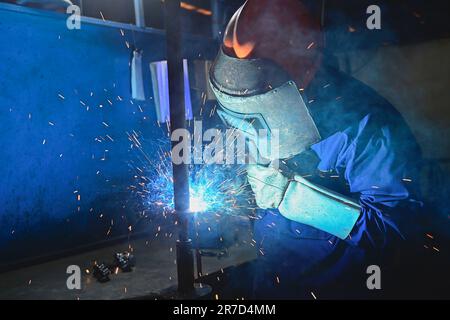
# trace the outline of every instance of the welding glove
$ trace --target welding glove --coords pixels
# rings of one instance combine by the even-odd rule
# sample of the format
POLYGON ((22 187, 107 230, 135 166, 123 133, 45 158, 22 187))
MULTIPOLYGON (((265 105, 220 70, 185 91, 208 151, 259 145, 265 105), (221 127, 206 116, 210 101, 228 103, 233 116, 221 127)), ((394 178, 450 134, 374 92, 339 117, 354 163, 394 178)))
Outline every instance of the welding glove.
POLYGON ((247 168, 248 180, 254 192, 257 205, 263 209, 278 209, 281 214, 287 219, 308 225, 329 233, 343 239, 347 238, 354 226, 360 214, 360 206, 352 200, 335 192, 314 184, 297 175, 290 180, 275 168, 254 165, 247 168))
POLYGON ((265 167, 257 165, 249 165, 247 169, 247 175, 248 181, 255 195, 255 199, 258 207, 265 209, 278 208, 285 194, 289 181, 280 171, 271 167, 265 167))

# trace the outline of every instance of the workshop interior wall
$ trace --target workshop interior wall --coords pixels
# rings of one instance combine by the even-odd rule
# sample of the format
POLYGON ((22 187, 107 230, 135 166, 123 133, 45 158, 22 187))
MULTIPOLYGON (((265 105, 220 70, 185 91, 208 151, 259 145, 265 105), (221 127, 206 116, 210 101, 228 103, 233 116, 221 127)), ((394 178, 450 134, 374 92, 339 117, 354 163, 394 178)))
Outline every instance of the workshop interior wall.
POLYGON ((422 150, 424 157, 430 165, 423 174, 422 189, 426 198, 441 202, 442 196, 450 189, 444 178, 450 174, 450 116, 449 102, 450 98, 450 91, 448 87, 450 80, 450 39, 445 38, 412 44, 397 46, 381 46, 374 50, 356 50, 336 54, 340 69, 348 73, 373 88, 395 106, 401 113, 411 128, 422 150))
POLYGON ((381 47, 377 50, 367 51, 353 51, 340 55, 340 65, 342 69, 373 88, 395 106, 402 114, 412 129, 419 143, 426 158, 437 159, 450 158, 450 142, 447 138, 450 134, 450 110, 448 106, 450 99, 450 91, 448 87, 450 80, 450 39, 441 39, 412 45, 381 47))
MULTIPOLYGON (((125 235, 129 232, 129 226, 136 226, 143 213, 148 215, 142 196, 132 191, 131 186, 139 186, 135 178, 139 173, 135 167, 145 168, 146 164, 139 152, 133 148, 127 134, 136 134, 142 138, 143 147, 150 159, 155 158, 162 141, 168 141, 166 125, 158 126, 153 102, 149 63, 165 58, 165 39, 162 32, 149 29, 141 31, 128 25, 108 24, 108 22, 82 23, 81 30, 69 30, 66 26, 66 16, 0 3, 0 30, 3 45, 0 51, 0 132, 0 265, 19 259, 25 259, 125 235), (131 100, 130 63, 134 46, 143 50, 144 79, 147 100, 142 102, 131 100)), ((200 40, 187 38, 185 57, 198 59, 211 46, 200 40)))

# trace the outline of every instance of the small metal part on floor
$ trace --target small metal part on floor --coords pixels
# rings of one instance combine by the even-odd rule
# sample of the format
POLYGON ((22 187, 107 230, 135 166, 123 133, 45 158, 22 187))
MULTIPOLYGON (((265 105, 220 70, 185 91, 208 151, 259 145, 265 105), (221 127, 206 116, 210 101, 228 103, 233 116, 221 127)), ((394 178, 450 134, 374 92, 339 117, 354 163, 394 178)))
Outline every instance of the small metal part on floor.
MULTIPOLYGON (((58 299, 67 300, 78 299, 82 300, 91 299, 135 299, 144 298, 156 292, 160 292, 177 284, 176 251, 176 237, 160 237, 149 239, 144 238, 139 239, 68 257, 0 274, 0 299, 58 299), (111 262, 115 252, 132 251, 137 260, 132 272, 123 272, 118 268, 111 270, 110 281, 101 284, 94 278, 92 266, 96 263, 111 262), (81 267, 81 290, 68 290, 67 281, 70 275, 66 273, 68 267, 73 265, 81 267)), ((247 230, 239 233, 243 236, 237 242, 227 249, 228 255, 206 255, 202 257, 203 276, 216 279, 215 273, 221 273, 229 267, 242 265, 256 258, 256 251, 252 244, 250 234, 247 230)))

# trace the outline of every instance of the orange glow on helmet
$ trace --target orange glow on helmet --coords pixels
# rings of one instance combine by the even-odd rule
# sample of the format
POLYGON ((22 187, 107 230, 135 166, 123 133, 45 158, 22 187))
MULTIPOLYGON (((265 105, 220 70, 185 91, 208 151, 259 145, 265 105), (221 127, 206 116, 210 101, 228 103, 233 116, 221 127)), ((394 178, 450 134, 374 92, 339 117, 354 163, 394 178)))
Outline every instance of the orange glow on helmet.
POLYGON ((321 53, 324 42, 319 21, 313 17, 304 5, 298 0, 249 0, 233 15, 225 31, 223 41, 223 49, 226 54, 241 59, 268 59, 275 63, 289 73, 299 88, 304 88, 310 83, 321 63, 322 58, 321 53))
POLYGON ((253 51, 255 47, 255 42, 253 41, 239 42, 237 30, 238 21, 243 8, 242 6, 233 16, 229 23, 225 32, 224 41, 224 45, 228 52, 240 59, 244 59, 249 57, 253 51))

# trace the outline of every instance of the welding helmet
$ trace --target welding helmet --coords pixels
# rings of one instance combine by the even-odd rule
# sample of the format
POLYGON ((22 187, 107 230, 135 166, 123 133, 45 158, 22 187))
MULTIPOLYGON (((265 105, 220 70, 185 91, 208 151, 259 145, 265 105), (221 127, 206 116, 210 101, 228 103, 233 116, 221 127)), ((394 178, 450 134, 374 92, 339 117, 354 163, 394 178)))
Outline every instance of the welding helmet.
MULTIPOLYGON (((279 159, 286 159, 298 154, 320 140, 319 132, 304 102, 300 89, 308 85, 321 62, 321 56, 318 50, 322 45, 319 25, 307 12, 305 7, 297 0, 248 0, 233 16, 226 29, 222 46, 210 70, 210 85, 220 105, 219 115, 226 124, 240 130, 251 140, 257 137, 258 129, 266 129, 269 133, 277 131, 279 139, 278 154, 261 154, 262 157, 271 160, 275 155, 279 159)), ((265 153, 265 148, 257 148, 261 152, 265 153)), ((258 146, 258 140, 254 143, 258 146)))

